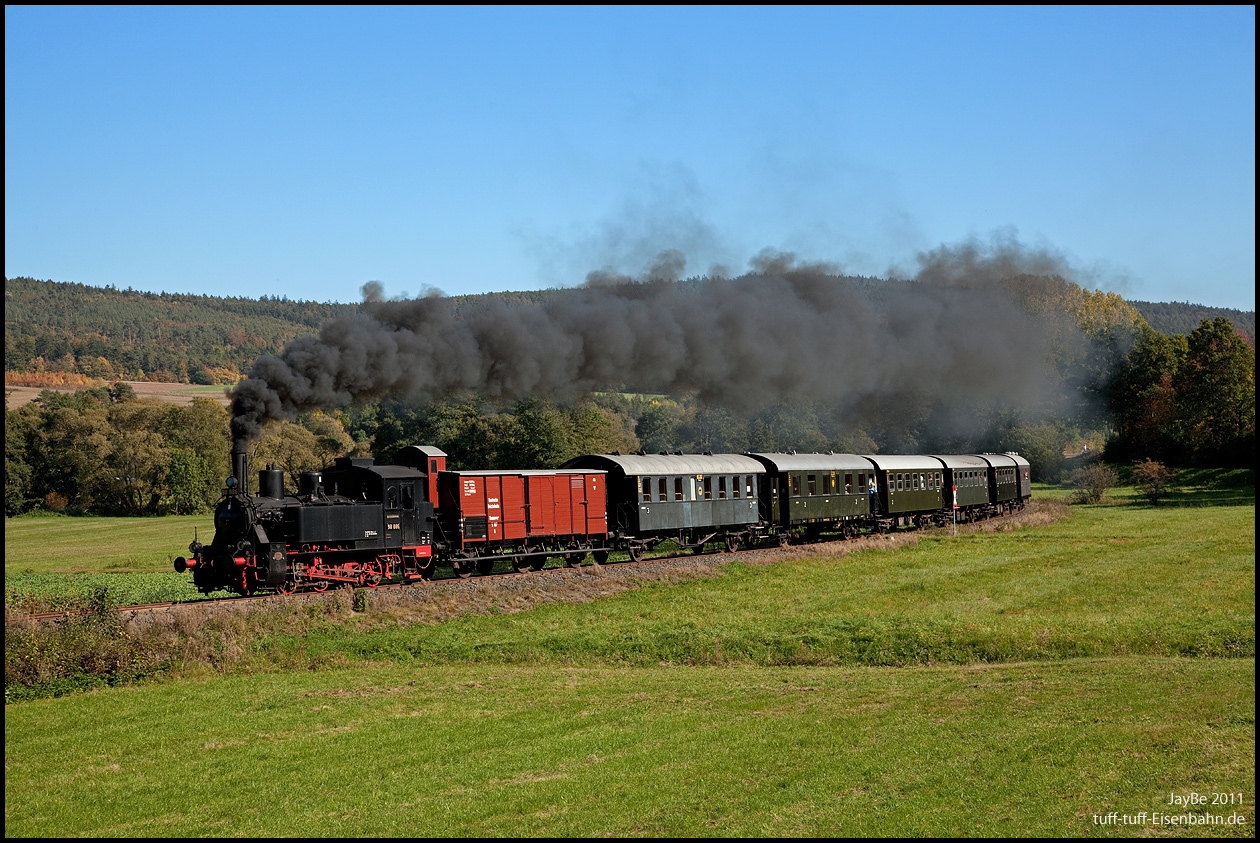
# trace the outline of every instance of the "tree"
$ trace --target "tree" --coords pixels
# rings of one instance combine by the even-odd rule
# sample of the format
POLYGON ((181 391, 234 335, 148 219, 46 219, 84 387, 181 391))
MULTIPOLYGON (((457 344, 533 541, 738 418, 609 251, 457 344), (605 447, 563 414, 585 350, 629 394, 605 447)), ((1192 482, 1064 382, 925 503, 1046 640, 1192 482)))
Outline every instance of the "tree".
POLYGON ((1157 461, 1145 460, 1134 466, 1131 476, 1133 482, 1152 505, 1158 505, 1160 501, 1171 489, 1176 473, 1157 461))
POLYGON ((1252 466, 1255 458, 1255 416, 1254 351, 1236 332, 1228 319, 1218 317, 1211 321, 1205 320, 1189 335, 1187 353, 1177 392, 1177 404, 1184 428, 1183 439, 1192 461, 1200 465, 1252 466))
POLYGON ((1165 460, 1175 458, 1180 447, 1180 419, 1176 387, 1189 349, 1185 337, 1168 336, 1146 328, 1139 331, 1134 345, 1117 369, 1109 390, 1109 401, 1117 431, 1115 439, 1108 445, 1108 454, 1121 458, 1140 457, 1165 460))
POLYGON ((206 492, 207 488, 217 485, 218 480, 211 472, 204 457, 189 448, 171 448, 169 455, 168 480, 168 503, 170 511, 174 514, 185 515, 208 511, 209 507, 206 492))
POLYGON ((355 446, 354 441, 346 431, 340 420, 333 416, 317 411, 301 415, 297 421, 315 436, 315 449, 320 459, 325 465, 330 464, 338 457, 346 454, 355 446))
POLYGON ((15 516, 27 510, 30 494, 31 469, 26 460, 26 450, 27 432, 26 417, 22 414, 6 410, 5 435, 5 517, 15 516))
POLYGON ((640 443, 640 447, 649 453, 657 453, 663 451, 672 452, 681 448, 677 430, 684 410, 675 400, 664 398, 640 399, 635 425, 635 433, 640 443))
POLYGON ((97 503, 97 477, 104 470, 112 432, 105 404, 109 401, 107 391, 103 389, 64 393, 42 392, 37 400, 19 409, 28 419, 27 462, 31 470, 30 496, 40 499, 54 493, 67 501, 74 510, 91 511, 97 503), (104 402, 98 393, 105 393, 104 402))
MULTIPOLYGON (((261 470, 268 464, 274 464, 285 473, 284 484, 287 493, 297 493, 296 480, 302 472, 320 470, 326 466, 320 457, 319 444, 316 435, 297 423, 283 422, 269 427, 255 445, 250 454, 250 465, 256 470, 261 470)), ((257 491, 251 479, 250 486, 253 491, 257 491)))

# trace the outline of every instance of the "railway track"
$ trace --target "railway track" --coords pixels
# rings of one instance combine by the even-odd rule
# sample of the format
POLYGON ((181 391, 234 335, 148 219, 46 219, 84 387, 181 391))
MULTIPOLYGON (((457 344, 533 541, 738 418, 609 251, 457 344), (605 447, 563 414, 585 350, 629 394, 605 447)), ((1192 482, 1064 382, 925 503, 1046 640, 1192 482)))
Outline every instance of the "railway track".
MULTIPOLYGON (((378 585, 353 585, 349 583, 322 591, 306 590, 288 594, 272 593, 244 597, 235 596, 121 606, 116 609, 121 614, 168 610, 180 607, 212 607, 218 605, 240 606, 294 598, 319 597, 350 588, 387 593, 405 589, 441 587, 490 581, 516 580, 551 576, 559 571, 606 567, 629 568, 710 557, 739 556, 769 552, 778 557, 785 552, 821 550, 830 545, 852 548, 860 545, 865 540, 885 540, 921 534, 926 530, 918 528, 907 528, 884 534, 865 534, 854 537, 784 545, 774 543, 731 551, 720 547, 702 552, 690 551, 643 558, 639 560, 629 558, 584 565, 569 566, 562 563, 559 567, 525 571, 507 570, 461 577, 452 570, 450 574, 413 582, 382 583, 378 585)), ((83 612, 40 612, 20 616, 38 622, 54 622, 83 612)), ((967 525, 973 527, 1018 518, 1024 510, 1010 515, 999 516, 967 525)))

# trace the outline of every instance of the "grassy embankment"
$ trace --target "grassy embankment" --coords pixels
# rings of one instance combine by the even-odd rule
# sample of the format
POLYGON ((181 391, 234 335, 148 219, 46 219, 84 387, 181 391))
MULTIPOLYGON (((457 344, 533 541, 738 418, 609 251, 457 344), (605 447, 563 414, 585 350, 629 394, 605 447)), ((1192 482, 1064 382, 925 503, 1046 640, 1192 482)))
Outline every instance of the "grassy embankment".
POLYGON ((339 616, 292 613, 252 626, 218 628, 213 671, 192 663, 167 665, 168 682, 9 705, 6 710, 6 827, 14 834, 1139 834, 1155 826, 1094 825, 1094 814, 1185 813, 1167 805, 1169 792, 1243 792, 1242 812, 1246 826, 1191 826, 1191 833, 1254 833, 1254 493, 1223 476, 1211 507, 1085 506, 1063 522, 1010 533, 924 536, 916 547, 756 566, 732 565, 717 577, 632 591, 598 602, 416 625, 400 610, 339 616))

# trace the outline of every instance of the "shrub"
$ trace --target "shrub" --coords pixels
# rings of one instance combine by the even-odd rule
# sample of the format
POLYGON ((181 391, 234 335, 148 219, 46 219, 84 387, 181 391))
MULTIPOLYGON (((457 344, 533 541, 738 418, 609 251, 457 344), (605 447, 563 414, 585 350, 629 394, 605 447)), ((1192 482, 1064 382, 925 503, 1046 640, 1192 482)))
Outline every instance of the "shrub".
POLYGON ((1073 497, 1074 502, 1095 504, 1101 502, 1107 490, 1119 485, 1119 475, 1115 470, 1103 463, 1099 462, 1075 470, 1068 475, 1067 482, 1078 490, 1073 497))
POLYGON ((1133 483, 1137 485, 1143 496, 1153 505, 1158 505, 1159 501, 1171 491, 1177 473, 1159 462, 1148 459, 1135 465, 1131 475, 1133 483))

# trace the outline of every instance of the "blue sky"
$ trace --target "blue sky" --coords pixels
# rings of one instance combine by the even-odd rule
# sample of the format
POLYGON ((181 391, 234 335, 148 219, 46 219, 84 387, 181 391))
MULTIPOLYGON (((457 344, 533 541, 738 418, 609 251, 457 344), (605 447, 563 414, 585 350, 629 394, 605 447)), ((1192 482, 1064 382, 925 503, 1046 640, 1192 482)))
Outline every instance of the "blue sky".
POLYGON ((764 247, 838 264, 855 275, 912 274, 917 254, 944 244, 1002 236, 1063 253, 1082 282, 1134 298, 1255 309, 1255 8, 767 8, 127 9, 5 7, 5 273, 138 289, 354 301, 364 281, 379 280, 391 296, 436 288, 452 294, 571 285, 598 267, 636 274, 662 249, 682 249, 691 275, 719 266, 738 273, 764 247))

